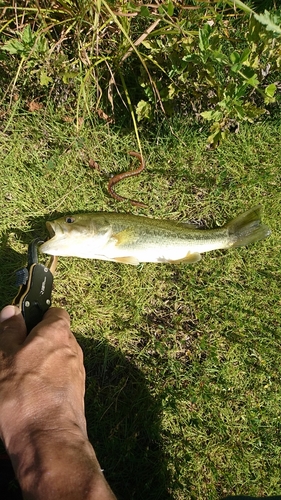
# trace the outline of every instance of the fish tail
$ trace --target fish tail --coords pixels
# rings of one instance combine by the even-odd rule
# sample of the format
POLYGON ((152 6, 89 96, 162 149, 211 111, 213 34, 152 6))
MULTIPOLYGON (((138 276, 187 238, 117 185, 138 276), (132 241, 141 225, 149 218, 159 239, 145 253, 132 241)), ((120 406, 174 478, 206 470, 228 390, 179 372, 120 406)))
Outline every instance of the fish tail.
POLYGON ((240 215, 230 222, 223 226, 228 229, 232 248, 235 247, 245 246, 255 242, 266 238, 271 234, 271 230, 266 225, 261 223, 261 214, 262 206, 256 206, 240 215))

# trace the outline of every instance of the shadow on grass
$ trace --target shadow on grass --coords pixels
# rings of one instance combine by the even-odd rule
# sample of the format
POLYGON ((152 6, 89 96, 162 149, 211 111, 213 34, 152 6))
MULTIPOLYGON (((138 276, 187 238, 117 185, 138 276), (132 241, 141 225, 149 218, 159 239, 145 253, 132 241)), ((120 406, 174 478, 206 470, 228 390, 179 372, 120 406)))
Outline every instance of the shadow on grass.
MULTIPOLYGON (((27 258, 28 246, 31 241, 36 238, 46 234, 45 224, 46 220, 42 218, 34 218, 30 219, 32 231, 28 232, 25 232, 20 229, 16 228, 11 229, 9 233, 4 234, 2 237, 0 249, 0 274, 1 278, 0 297, 0 308, 3 308, 5 305, 10 304, 18 292, 18 288, 16 285, 16 271, 21 268, 27 266, 27 258), (9 239, 12 233, 16 239, 26 246, 26 251, 23 253, 19 253, 12 249, 9 244, 9 239)), ((46 262, 46 259, 43 255, 39 262, 44 263, 44 258, 46 262)))
MULTIPOLYGON (((87 377, 86 382, 86 413, 88 434, 106 478, 118 499, 127 500, 173 500, 167 490, 169 480, 160 440, 160 404, 152 398, 147 389, 143 374, 119 351, 105 343, 79 336, 78 340, 84 352, 87 377)), ((0 498, 4 500, 22 500, 22 495, 13 473, 10 462, 6 460, 0 461, 0 498)))
POLYGON ((99 342, 81 336, 78 340, 84 352, 87 377, 86 390, 86 413, 89 438, 97 454, 98 459, 106 477, 117 498, 124 500, 164 500, 168 500, 172 498, 167 491, 168 479, 167 469, 160 441, 160 418, 161 412, 160 403, 153 399, 147 388, 144 376, 120 351, 109 345, 106 341, 99 342))
MULTIPOLYGON (((160 439, 160 420, 161 410, 160 403, 153 399, 147 388, 144 376, 121 352, 104 341, 100 342, 90 338, 76 336, 84 352, 87 376, 86 389, 86 410, 89 438, 94 447, 107 479, 117 497, 123 500, 167 500, 172 499, 167 491, 168 477, 160 439)), ((27 264, 27 254, 20 254, 9 247, 9 235, 3 237, 0 252, 0 268, 2 283, 0 290, 0 308, 10 303, 17 293, 15 271, 27 264)), ((21 493, 15 481, 9 460, 0 461, 0 497, 4 499, 21 499, 21 493)), ((37 235, 38 230, 28 235, 18 231, 16 235, 26 246, 37 235)), ((4 448, 0 446, 0 455, 4 452, 4 448)), ((44 221, 38 221, 39 226, 44 221)))
POLYGON ((18 289, 16 286, 16 270, 24 267, 27 263, 27 254, 25 255, 20 254, 9 247, 8 242, 8 236, 5 235, 2 240, 0 251, 0 273, 1 277, 0 298, 0 309, 2 309, 5 305, 10 304, 17 293, 18 289))

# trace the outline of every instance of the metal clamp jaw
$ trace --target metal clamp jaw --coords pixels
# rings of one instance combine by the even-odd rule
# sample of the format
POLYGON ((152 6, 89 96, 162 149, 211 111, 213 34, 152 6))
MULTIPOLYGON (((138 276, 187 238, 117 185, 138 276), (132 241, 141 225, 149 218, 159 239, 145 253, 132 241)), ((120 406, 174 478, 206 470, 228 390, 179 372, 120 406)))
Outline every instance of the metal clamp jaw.
POLYGON ((47 311, 51 304, 51 296, 53 280, 53 274, 55 270, 57 262, 57 257, 52 258, 48 266, 38 263, 38 253, 37 248, 43 241, 39 239, 35 239, 30 244, 28 248, 28 262, 27 267, 20 269, 17 273, 17 285, 21 287, 13 301, 13 304, 18 306, 21 310, 25 321, 28 333, 41 321, 45 312, 47 311))

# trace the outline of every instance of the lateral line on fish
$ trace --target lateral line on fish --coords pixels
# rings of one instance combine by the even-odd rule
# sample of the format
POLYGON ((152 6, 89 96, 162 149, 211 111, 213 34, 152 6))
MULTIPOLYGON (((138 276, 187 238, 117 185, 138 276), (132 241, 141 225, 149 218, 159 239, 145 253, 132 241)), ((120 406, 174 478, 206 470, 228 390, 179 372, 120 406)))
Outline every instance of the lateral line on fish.
POLYGON ((126 178, 138 175, 144 170, 145 166, 145 161, 140 153, 134 151, 130 151, 128 155, 136 157, 140 161, 140 165, 137 169, 128 171, 115 175, 109 180, 108 185, 108 191, 116 200, 121 201, 129 201, 132 205, 143 208, 147 208, 147 205, 141 202, 121 196, 121 195, 117 194, 113 187, 115 185, 119 182, 126 178))
POLYGON ((153 219, 137 215, 108 212, 97 212, 90 214, 75 214, 71 216, 62 217, 54 221, 47 221, 47 228, 51 237, 40 247, 40 251, 51 255, 87 258, 93 258, 121 262, 135 265, 139 262, 169 263, 178 264, 182 262, 189 264, 199 261, 202 253, 220 249, 226 249, 246 246, 268 237, 271 233, 269 227, 261 222, 261 206, 255 206, 218 228, 204 230, 188 228, 183 224, 174 221, 153 219))

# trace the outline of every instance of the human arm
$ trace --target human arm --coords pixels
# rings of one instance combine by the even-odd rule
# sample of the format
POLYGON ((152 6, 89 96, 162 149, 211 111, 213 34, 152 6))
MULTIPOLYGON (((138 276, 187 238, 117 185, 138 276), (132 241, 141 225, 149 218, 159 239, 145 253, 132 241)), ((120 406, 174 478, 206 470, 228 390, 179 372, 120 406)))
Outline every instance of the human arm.
POLYGON ((84 408, 85 375, 82 351, 70 330, 68 314, 63 309, 51 308, 45 315, 43 321, 34 328, 27 337, 24 321, 19 309, 9 305, 0 312, 0 434, 11 460, 25 499, 30 500, 114 500, 115 498, 104 477, 94 451, 87 436, 84 408))

